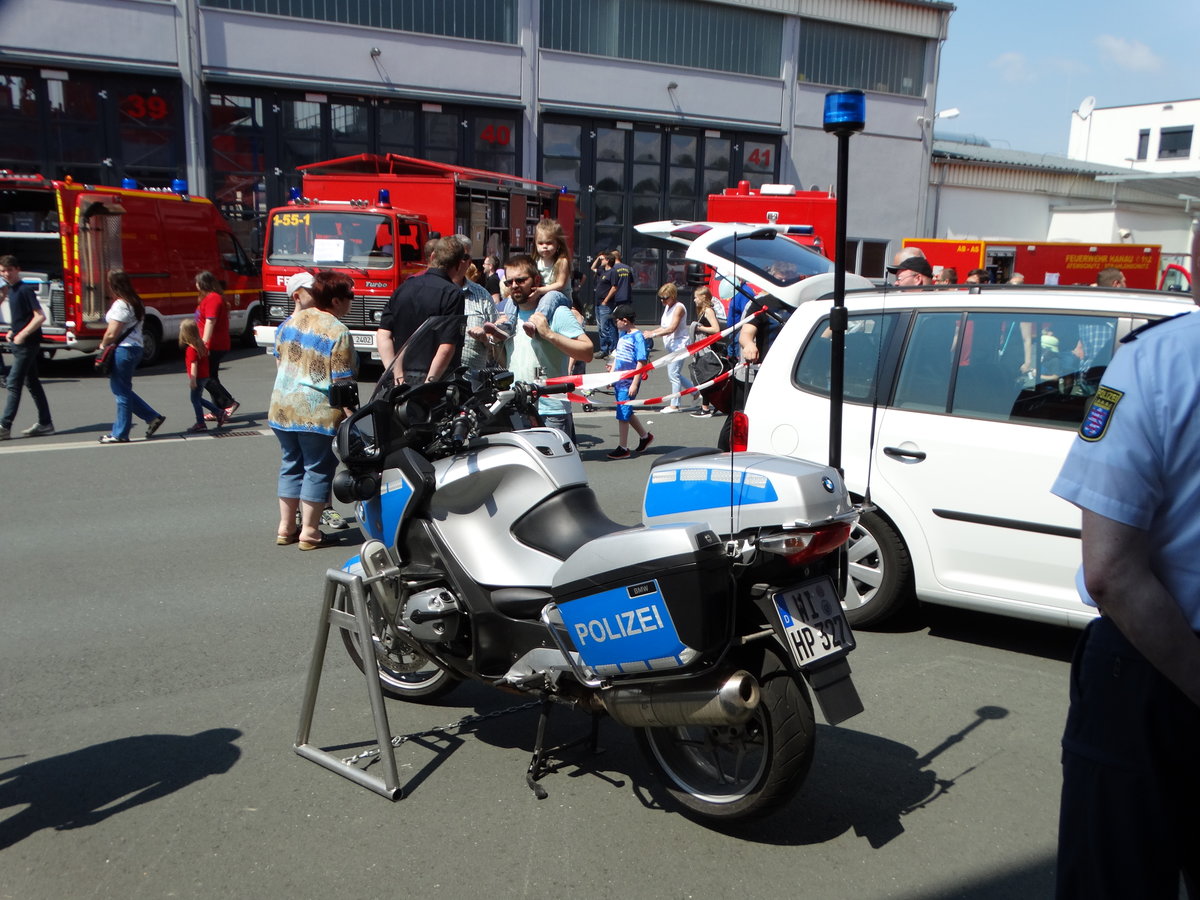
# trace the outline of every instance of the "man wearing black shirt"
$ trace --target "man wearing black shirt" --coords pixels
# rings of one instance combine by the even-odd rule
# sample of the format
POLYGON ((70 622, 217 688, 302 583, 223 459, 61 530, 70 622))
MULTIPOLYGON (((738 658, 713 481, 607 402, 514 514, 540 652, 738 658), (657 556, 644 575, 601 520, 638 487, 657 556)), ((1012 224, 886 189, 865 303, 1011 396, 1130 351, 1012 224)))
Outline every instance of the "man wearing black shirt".
POLYGON ((405 382, 412 383, 437 380, 459 364, 464 339, 465 311, 464 295, 459 284, 471 260, 464 245, 454 237, 439 238, 430 253, 430 267, 424 274, 406 279, 394 293, 380 319, 377 340, 380 357, 385 367, 389 367, 404 344, 423 322, 436 317, 453 316, 460 317, 452 324, 447 320, 438 339, 436 351, 418 358, 407 358, 403 361, 405 382))
POLYGON ((40 354, 41 326, 46 319, 33 287, 22 281, 18 260, 12 255, 0 256, 0 277, 7 288, 9 308, 9 328, 7 336, 13 359, 7 379, 8 398, 0 425, 0 441, 11 438, 11 428, 18 412, 23 387, 27 385, 37 407, 38 422, 21 432, 27 436, 39 436, 55 433, 45 393, 38 376, 38 363, 40 354))

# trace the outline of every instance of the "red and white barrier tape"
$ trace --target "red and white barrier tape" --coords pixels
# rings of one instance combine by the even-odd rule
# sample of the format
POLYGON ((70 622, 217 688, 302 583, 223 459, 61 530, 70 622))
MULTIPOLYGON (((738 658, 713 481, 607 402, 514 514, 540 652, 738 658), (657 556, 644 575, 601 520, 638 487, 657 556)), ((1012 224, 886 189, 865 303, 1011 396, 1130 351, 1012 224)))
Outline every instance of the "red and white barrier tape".
MULTIPOLYGON (((573 384, 586 392, 609 386, 623 379, 630 379, 638 375, 644 376, 673 362, 695 354, 739 330, 746 324, 766 312, 768 307, 764 306, 750 314, 746 315, 738 322, 715 334, 707 336, 693 343, 633 369, 590 374, 558 376, 546 379, 545 384, 573 384)), ((701 385, 691 387, 676 393, 642 400, 619 401, 627 404, 639 406, 657 405, 675 398, 691 394, 727 379, 734 372, 734 368, 701 385)), ((572 392, 566 395, 567 399, 579 403, 591 402, 586 396, 572 392)))

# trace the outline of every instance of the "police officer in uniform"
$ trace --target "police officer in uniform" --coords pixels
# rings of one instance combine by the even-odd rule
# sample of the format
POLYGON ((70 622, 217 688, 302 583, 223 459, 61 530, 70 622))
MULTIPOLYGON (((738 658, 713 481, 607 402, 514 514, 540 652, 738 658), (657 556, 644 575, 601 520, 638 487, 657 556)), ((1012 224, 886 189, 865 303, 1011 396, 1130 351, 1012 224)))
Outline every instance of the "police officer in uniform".
MULTIPOLYGON (((1081 595, 1102 613, 1085 631, 1072 663, 1069 712, 1063 739, 1063 783, 1059 829, 1057 892, 1059 898, 1177 898, 1181 874, 1192 898, 1200 897, 1200 391, 1200 313, 1194 311, 1139 330, 1126 338, 1107 370, 1052 491, 1082 509, 1081 595)), ((1193 261, 1200 252, 1200 230, 1193 238, 1193 261)))

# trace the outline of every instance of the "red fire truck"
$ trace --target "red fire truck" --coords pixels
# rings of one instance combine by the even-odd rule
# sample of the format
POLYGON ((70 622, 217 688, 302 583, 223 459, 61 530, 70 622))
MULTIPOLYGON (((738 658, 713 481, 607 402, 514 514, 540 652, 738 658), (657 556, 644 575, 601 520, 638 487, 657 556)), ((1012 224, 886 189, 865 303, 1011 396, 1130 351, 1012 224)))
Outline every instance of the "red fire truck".
MULTIPOLYGON (((146 305, 143 364, 153 363, 165 341, 176 339, 180 321, 194 314, 197 303, 195 276, 207 269, 225 283, 232 332, 250 334, 256 318, 261 316, 261 284, 256 266, 238 243, 226 221, 208 199, 189 195, 182 181, 172 190, 102 187, 0 170, 0 253, 12 253, 20 262, 23 280, 35 285, 47 320, 43 328, 43 348, 91 352, 98 346, 110 301, 105 292, 109 269, 125 268, 146 305)), ((0 310, 0 319, 7 320, 7 309, 0 310)))
POLYGON ((275 327, 293 311, 284 284, 293 273, 325 268, 350 274, 355 283, 355 302, 346 319, 359 352, 378 358, 375 335, 382 312, 395 289, 404 279, 425 269, 421 250, 432 233, 469 235, 473 258, 531 250, 535 224, 543 216, 559 220, 573 244, 576 214, 575 196, 556 186, 506 174, 427 161, 394 154, 382 155, 365 154, 301 166, 302 186, 287 206, 269 212, 262 269, 269 325, 255 329, 259 346, 273 346, 275 327))
POLYGON ((971 269, 988 269, 994 282, 1005 282, 1015 273, 1023 274, 1027 284, 1089 285, 1095 283, 1098 271, 1113 266, 1122 271, 1130 288, 1156 289, 1161 286, 1161 246, 1140 244, 1106 244, 1000 241, 906 238, 902 245, 918 247, 924 251, 936 273, 946 267, 955 267, 960 283, 971 269))
POLYGON ((830 255, 826 248, 833 246, 836 222, 836 198, 824 191, 799 191, 791 184, 765 184, 753 190, 748 181, 740 181, 736 188, 727 188, 720 194, 709 194, 707 204, 707 219, 711 221, 753 223, 776 223, 786 225, 808 225, 813 227, 813 235, 791 235, 793 240, 819 250, 826 255, 830 255))

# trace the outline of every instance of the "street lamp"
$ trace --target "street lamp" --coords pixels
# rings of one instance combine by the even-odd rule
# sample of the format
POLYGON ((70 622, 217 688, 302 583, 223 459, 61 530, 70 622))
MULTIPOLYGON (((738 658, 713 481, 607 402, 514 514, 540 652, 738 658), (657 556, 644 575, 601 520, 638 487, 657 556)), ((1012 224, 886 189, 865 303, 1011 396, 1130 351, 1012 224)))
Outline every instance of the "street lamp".
POLYGON ((830 316, 831 341, 829 465, 841 472, 842 409, 844 393, 844 373, 845 339, 848 318, 845 306, 847 209, 849 140, 852 135, 863 130, 865 123, 865 95, 861 90, 826 93, 823 126, 826 132, 834 134, 838 141, 836 184, 835 264, 834 277, 834 305, 830 316))

